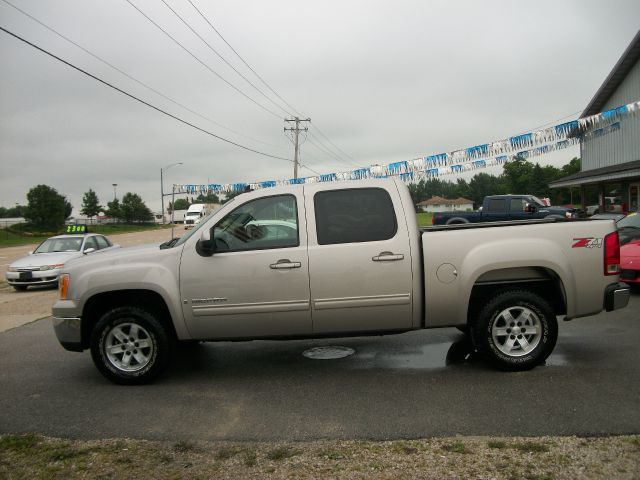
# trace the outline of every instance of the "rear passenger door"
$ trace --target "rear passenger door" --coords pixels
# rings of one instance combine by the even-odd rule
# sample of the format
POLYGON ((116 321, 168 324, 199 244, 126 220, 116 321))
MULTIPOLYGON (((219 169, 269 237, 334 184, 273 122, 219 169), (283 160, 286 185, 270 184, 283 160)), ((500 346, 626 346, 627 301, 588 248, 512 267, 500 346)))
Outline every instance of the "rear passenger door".
POLYGON ((313 333, 348 332, 360 332, 412 328, 412 280, 411 261, 406 227, 398 227, 399 219, 404 220, 402 207, 398 193, 394 189, 390 192, 383 188, 349 188, 348 184, 326 191, 326 185, 305 185, 305 201, 308 214, 309 266, 313 329, 313 333))
POLYGON ((500 197, 502 198, 490 198, 487 205, 482 212, 482 221, 503 221, 509 219, 508 206, 508 199, 500 197))

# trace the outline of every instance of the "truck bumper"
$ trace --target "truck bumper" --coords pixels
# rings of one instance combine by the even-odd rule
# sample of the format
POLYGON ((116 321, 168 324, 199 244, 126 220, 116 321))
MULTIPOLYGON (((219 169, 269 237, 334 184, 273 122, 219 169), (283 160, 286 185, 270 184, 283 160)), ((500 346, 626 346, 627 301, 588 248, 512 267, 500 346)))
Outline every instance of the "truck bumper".
POLYGON ((83 351, 81 339, 81 318, 63 318, 53 317, 53 322, 54 330, 59 342, 66 350, 79 352, 83 351))
POLYGON ((61 345, 67 350, 79 352, 83 351, 82 340, 80 310, 74 302, 70 300, 58 300, 54 305, 52 310, 53 316, 53 325, 56 336, 61 345))
POLYGON ((618 282, 607 286, 605 290, 604 305, 605 309, 607 312, 626 307, 630 297, 630 286, 622 282, 618 282))

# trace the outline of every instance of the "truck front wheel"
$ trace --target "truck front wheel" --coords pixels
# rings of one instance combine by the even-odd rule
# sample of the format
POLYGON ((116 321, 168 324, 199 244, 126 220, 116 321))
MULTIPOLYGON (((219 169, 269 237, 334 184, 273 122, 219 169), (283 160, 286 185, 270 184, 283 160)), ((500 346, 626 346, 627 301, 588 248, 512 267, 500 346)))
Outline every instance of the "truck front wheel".
POLYGON ((508 290, 494 296, 485 304, 473 326, 473 334, 476 346, 479 352, 500 369, 513 371, 528 370, 544 362, 554 348, 558 334, 557 320, 554 311, 548 302, 535 293, 522 290, 508 290))
POLYGON ((94 363, 98 369, 106 378, 115 383, 128 385, 148 383, 157 377, 168 366, 171 346, 170 338, 161 323, 150 312, 134 307, 126 306, 116 308, 105 313, 100 319, 93 330, 91 336, 91 352, 94 363))

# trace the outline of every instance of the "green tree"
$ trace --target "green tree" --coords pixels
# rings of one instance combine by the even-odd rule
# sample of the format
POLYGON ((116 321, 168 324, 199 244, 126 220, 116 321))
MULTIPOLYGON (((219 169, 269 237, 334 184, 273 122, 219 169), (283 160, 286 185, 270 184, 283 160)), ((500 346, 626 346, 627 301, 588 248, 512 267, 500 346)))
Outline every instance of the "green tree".
MULTIPOLYGON (((175 200, 175 210, 185 210, 189 208, 189 204, 188 200, 181 198, 175 200)), ((171 213, 170 209, 168 213, 171 213)))
POLYGON ((216 203, 216 204, 220 203, 220 201, 219 196, 214 193, 210 192, 206 195, 200 194, 196 199, 196 203, 216 203))
POLYGON ((568 163, 561 167, 561 177, 570 175, 581 172, 581 158, 575 157, 568 163))
POLYGON ((66 218, 70 215, 72 207, 65 197, 57 192, 57 190, 46 185, 38 185, 30 189, 27 195, 28 204, 24 214, 25 219, 35 227, 42 230, 54 230, 62 226, 66 218))
POLYGON ((81 213, 91 218, 99 214, 102 209, 97 196, 95 192, 90 188, 89 191, 84 193, 82 206, 81 213))
POLYGON ((119 201, 116 197, 114 200, 107 203, 107 209, 105 212, 106 215, 118 221, 122 219, 122 215, 121 206, 119 201))
POLYGON ((234 198, 239 195, 246 192, 239 190, 237 191, 230 191, 226 193, 225 194, 225 198, 222 202, 223 204, 234 198))
POLYGON ((533 172, 533 165, 525 159, 521 157, 516 157, 515 159, 506 163, 503 168, 503 175, 506 179, 507 193, 514 194, 527 194, 531 184, 533 172))
POLYGON ((15 205, 17 206, 7 208, 5 207, 0 207, 0 218, 10 218, 23 217, 26 207, 21 205, 15 205))
POLYGON ((485 173, 478 173, 469 181, 469 191, 470 193, 469 198, 473 201, 475 208, 482 206, 485 196, 500 194, 504 193, 504 187, 501 178, 485 173))
POLYGON ((542 167, 537 163, 536 163, 533 168, 530 182, 529 186, 529 190, 522 193, 528 193, 534 195, 538 197, 547 197, 549 189, 548 182, 546 178, 542 167))
POLYGON ((140 196, 131 192, 127 192, 123 197, 121 207, 121 217, 128 223, 149 221, 153 220, 153 214, 142 200, 140 196))
POLYGON ((470 192, 470 188, 468 182, 464 179, 458 178, 456 181, 456 197, 460 197, 469 199, 471 193, 470 192))

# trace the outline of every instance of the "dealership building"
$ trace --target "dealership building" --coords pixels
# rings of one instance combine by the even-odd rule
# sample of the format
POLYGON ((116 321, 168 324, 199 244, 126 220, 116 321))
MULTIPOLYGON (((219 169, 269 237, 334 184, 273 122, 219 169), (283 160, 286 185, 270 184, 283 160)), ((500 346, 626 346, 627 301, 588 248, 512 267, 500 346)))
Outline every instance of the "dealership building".
MULTIPOLYGON (((582 207, 598 204, 600 212, 609 211, 638 211, 640 203, 640 114, 617 116, 573 133, 580 138, 581 172, 560 179, 549 184, 553 188, 580 188, 582 207)), ((585 109, 579 118, 591 116, 621 106, 640 101, 640 31, 639 31, 585 109)))

